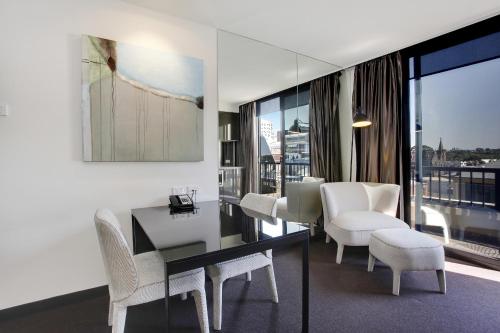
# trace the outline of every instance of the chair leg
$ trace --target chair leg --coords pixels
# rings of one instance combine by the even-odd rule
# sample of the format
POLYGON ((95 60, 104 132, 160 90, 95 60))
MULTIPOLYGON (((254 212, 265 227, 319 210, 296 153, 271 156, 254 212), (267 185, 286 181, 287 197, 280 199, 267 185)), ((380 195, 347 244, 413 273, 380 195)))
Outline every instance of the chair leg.
POLYGON ((200 290, 196 290, 192 293, 194 298, 197 311, 200 328, 202 333, 209 333, 209 324, 207 306, 206 298, 206 294, 204 289, 200 290))
POLYGON ((113 307, 113 303, 110 299, 109 307, 108 316, 108 326, 112 326, 113 324, 113 313, 114 315, 113 307))
POLYGON ((120 306, 114 303, 113 308, 113 318, 112 333, 123 333, 124 331, 126 319, 127 309, 126 307, 120 306))
POLYGON ((397 271, 393 271, 393 292, 392 290, 393 295, 399 296, 400 286, 400 278, 401 272, 397 271))
POLYGON ((459 240, 462 240, 463 241, 465 237, 465 228, 460 228, 459 233, 459 240))
POLYGON ((181 300, 185 301, 186 299, 187 301, 187 293, 185 292, 186 293, 181 293, 181 300))
POLYGON ((217 279, 212 279, 213 285, 213 321, 214 329, 217 330, 221 330, 222 314, 222 294, 223 282, 216 278, 217 279))
POLYGON ((438 270, 436 271, 437 275, 439 284, 440 292, 444 294, 446 294, 446 280, 445 271, 443 270, 438 270))
POLYGON ((338 242, 337 251, 336 262, 337 264, 341 264, 344 249, 344 245, 339 243, 338 242))
POLYGON ((275 278, 274 269, 272 264, 266 267, 269 283, 272 291, 273 297, 273 301, 274 303, 278 303, 278 295, 276 283, 275 278))
POLYGON ((246 273, 246 280, 247 282, 251 282, 252 278, 252 272, 250 271, 246 273))
POLYGON ((310 222, 309 224, 310 230, 310 234, 311 236, 315 236, 315 224, 314 222, 310 222))
POLYGON ((376 258, 370 253, 369 252, 368 265, 368 272, 373 272, 375 263, 376 262, 376 258))
POLYGON ((449 228, 447 226, 443 226, 443 233, 445 241, 445 244, 449 244, 449 228))
POLYGON ((326 237, 326 241, 325 241, 327 244, 330 243, 331 239, 331 237, 327 232, 326 237))

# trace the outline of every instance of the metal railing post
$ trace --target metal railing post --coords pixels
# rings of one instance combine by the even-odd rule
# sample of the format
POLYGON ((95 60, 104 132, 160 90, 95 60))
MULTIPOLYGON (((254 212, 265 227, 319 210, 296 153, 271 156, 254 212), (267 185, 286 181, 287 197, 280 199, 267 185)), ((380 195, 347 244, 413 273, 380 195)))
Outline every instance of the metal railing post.
POLYGON ((441 169, 438 169, 438 193, 439 201, 441 201, 441 169))
POLYGON ((482 175, 482 207, 486 206, 485 205, 485 173, 483 170, 482 175))
POLYGON ((462 171, 459 170, 459 180, 458 185, 459 189, 458 198, 459 196, 458 200, 459 198, 458 202, 458 205, 461 205, 462 193, 462 171))
POLYGON ((471 169, 470 174, 470 204, 472 207, 473 203, 473 173, 471 169))
POLYGON ((431 167, 429 174, 430 175, 429 178, 429 196, 431 202, 432 200, 432 179, 433 171, 431 167))
POLYGON ((448 194, 448 203, 452 202, 451 201, 451 194, 452 190, 451 185, 451 170, 448 170, 448 192, 447 190, 448 194))
POLYGON ((495 192, 495 209, 498 211, 500 211, 500 169, 497 169, 494 174, 495 174, 495 186, 494 184, 495 192))

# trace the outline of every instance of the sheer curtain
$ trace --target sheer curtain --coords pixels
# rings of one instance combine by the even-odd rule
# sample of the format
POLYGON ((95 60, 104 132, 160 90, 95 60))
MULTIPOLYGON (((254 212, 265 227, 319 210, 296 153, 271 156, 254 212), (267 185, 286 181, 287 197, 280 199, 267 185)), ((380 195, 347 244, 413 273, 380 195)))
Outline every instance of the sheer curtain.
POLYGON ((241 197, 250 192, 256 192, 256 179, 257 175, 256 156, 256 106, 255 101, 239 106, 240 116, 240 136, 242 152, 241 155, 242 163, 244 168, 242 171, 242 176, 241 197))
POLYGON ((340 71, 312 81, 310 87, 310 134, 311 156, 311 176, 325 178, 325 182, 329 182, 342 181, 342 173, 340 143, 339 112, 340 71))

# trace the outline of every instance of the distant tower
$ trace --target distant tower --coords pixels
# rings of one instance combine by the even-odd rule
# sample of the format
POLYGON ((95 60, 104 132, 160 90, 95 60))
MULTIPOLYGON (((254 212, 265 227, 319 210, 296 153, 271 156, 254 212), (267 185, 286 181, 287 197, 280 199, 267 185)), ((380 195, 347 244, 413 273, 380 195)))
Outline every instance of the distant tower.
POLYGON ((433 158, 433 165, 442 166, 444 165, 447 160, 446 153, 446 151, 443 146, 442 139, 441 137, 438 148, 439 149, 437 149, 433 158))

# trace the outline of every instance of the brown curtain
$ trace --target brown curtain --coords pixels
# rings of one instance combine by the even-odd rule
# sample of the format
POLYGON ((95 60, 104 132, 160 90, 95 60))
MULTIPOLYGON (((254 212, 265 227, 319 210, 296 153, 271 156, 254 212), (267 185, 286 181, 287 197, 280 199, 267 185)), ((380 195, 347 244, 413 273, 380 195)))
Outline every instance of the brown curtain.
POLYGON ((372 126, 356 130, 357 174, 356 181, 402 184, 401 176, 402 168, 402 70, 400 53, 398 52, 355 66, 353 100, 353 115, 359 107, 372 120, 372 126))
POLYGON ((341 181, 342 177, 340 144, 339 111, 340 72, 311 81, 310 90, 310 99, 309 103, 310 111, 310 133, 311 155, 311 176, 325 178, 325 182, 330 182, 341 181))
POLYGON ((252 102, 239 106, 240 118, 240 130, 241 152, 242 152, 241 157, 243 167, 242 174, 241 197, 250 192, 256 192, 255 186, 256 168, 255 160, 256 144, 255 126, 256 120, 256 107, 255 102, 252 102))

